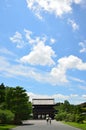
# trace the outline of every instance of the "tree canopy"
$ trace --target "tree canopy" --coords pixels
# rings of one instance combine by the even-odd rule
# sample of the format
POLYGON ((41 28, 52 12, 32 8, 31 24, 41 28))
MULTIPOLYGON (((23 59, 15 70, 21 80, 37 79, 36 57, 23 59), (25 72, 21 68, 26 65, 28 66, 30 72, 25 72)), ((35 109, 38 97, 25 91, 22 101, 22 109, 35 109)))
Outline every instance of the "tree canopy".
POLYGON ((19 86, 15 87, 16 88, 10 87, 5 87, 4 84, 1 84, 0 87, 0 91, 1 97, 0 95, 1 100, 1 104, 5 104, 1 106, 4 106, 0 108, 6 110, 10 110, 14 115, 14 119, 13 121, 16 125, 17 124, 21 123, 22 120, 25 120, 29 118, 32 111, 32 106, 30 100, 29 102, 29 97, 26 92, 26 90, 19 86))
POLYGON ((84 119, 85 121, 86 119, 84 114, 83 116, 83 110, 84 108, 85 110, 86 105, 83 109, 82 106, 80 105, 74 105, 70 104, 66 99, 64 102, 65 103, 57 103, 57 105, 55 107, 56 112, 55 117, 56 121, 57 120, 63 121, 61 120, 75 122, 82 123, 84 119))

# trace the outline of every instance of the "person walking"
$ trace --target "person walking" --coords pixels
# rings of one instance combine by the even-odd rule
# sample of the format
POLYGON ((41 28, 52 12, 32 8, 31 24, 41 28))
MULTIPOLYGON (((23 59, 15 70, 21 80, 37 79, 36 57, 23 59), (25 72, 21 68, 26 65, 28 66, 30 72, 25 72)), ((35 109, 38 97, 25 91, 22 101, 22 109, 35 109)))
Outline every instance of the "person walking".
POLYGON ((48 125, 49 117, 46 117, 46 121, 48 125))
POLYGON ((51 117, 49 117, 49 122, 51 125, 51 117))

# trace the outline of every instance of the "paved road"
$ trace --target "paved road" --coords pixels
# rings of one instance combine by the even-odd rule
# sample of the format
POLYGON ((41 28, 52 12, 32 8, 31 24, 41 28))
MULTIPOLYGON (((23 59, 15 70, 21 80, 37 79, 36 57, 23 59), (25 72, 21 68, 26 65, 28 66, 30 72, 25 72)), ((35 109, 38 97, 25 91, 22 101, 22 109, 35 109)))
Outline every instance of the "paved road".
POLYGON ((60 123, 62 122, 58 122, 54 120, 52 120, 51 124, 47 124, 45 120, 31 120, 24 122, 24 125, 11 129, 14 130, 81 130, 76 128, 60 123))

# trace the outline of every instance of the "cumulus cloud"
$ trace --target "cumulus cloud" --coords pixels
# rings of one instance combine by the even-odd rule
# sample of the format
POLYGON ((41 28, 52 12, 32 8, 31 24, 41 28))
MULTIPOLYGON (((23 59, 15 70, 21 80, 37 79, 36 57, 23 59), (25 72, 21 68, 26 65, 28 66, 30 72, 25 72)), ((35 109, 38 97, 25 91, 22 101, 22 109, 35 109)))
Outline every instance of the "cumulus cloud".
POLYGON ((34 44, 33 43, 38 41, 36 41, 37 37, 35 40, 31 38, 32 32, 32 31, 25 29, 24 28, 25 36, 25 37, 30 44, 34 44))
MULTIPOLYGON (((72 55, 71 55, 67 57, 63 57, 59 59, 57 64, 54 68, 53 66, 50 71, 42 75, 41 74, 39 80, 42 81, 48 82, 49 83, 53 85, 65 84, 69 82, 67 74, 68 69, 69 70, 76 69, 81 71, 86 70, 86 62, 84 63, 81 59, 76 56, 72 55)), ((85 82, 79 79, 74 77, 74 79, 72 76, 72 80, 74 80, 78 82, 83 82, 81 83, 85 82)))
POLYGON ((67 100, 72 104, 79 104, 86 101, 86 95, 79 95, 75 94, 65 95, 57 93, 58 94, 50 95, 52 96, 46 95, 36 94, 31 92, 27 92, 28 96, 30 96, 30 101, 32 101, 32 99, 37 98, 35 99, 46 98, 54 98, 55 99, 55 103, 60 102, 65 102, 63 101, 67 100))
POLYGON ((84 40, 84 41, 79 43, 79 46, 81 46, 80 53, 82 53, 86 52, 86 40, 84 40))
POLYGON ((11 37, 10 38, 11 41, 16 44, 17 48, 21 48, 24 47, 25 43, 23 39, 22 34, 18 32, 14 32, 16 33, 11 37))
MULTIPOLYGON (((32 31, 25 29, 24 30, 23 34, 19 32, 15 32, 15 34, 11 37, 10 38, 11 42, 16 44, 17 49, 18 48, 22 48, 27 45, 30 44, 36 44, 40 41, 40 37, 36 36, 35 38, 31 38, 33 37, 32 34, 33 34, 32 31)), ((46 38, 44 37, 42 37, 43 41, 45 39, 46 41, 46 38)))
POLYGON ((56 16, 60 16, 60 17, 64 14, 71 13, 72 11, 72 6, 73 2, 75 4, 80 4, 81 2, 81 0, 39 0, 41 1, 37 0, 26 0, 28 8, 34 12, 36 16, 38 16, 41 20, 42 18, 41 12, 47 12, 51 14, 55 14, 56 16))
POLYGON ((72 28, 74 31, 79 30, 79 26, 74 20, 70 19, 68 19, 68 23, 72 26, 72 28))
MULTIPOLYGON (((29 44, 34 45, 32 44, 37 44, 42 41, 43 42, 45 43, 47 40, 47 36, 46 35, 40 36, 33 36, 33 32, 29 31, 31 30, 24 29, 25 34, 25 38, 26 38, 29 44)), ((53 39, 53 38, 52 37, 52 39, 53 39)), ((51 42, 52 42, 52 41, 51 40, 51 42)))
MULTIPOLYGON (((22 48, 27 45, 29 45, 29 44, 33 46, 35 44, 39 44, 37 43, 41 42, 45 43, 48 39, 49 38, 45 35, 39 36, 35 36, 32 31, 28 30, 29 29, 24 29, 23 33, 18 32, 14 32, 16 33, 8 39, 10 39, 12 43, 15 43, 17 48, 22 48)), ((50 44, 53 44, 57 41, 53 38, 50 38, 49 40, 50 44)))
MULTIPOLYGON (((69 79, 67 73, 68 70, 76 69, 81 71, 85 70, 86 72, 86 61, 85 63, 79 58, 75 56, 71 55, 67 57, 63 57, 59 59, 57 65, 54 66, 56 67, 52 67, 50 71, 46 72, 47 71, 43 72, 43 73, 38 70, 38 69, 31 67, 30 66, 18 63, 17 63, 14 65, 8 61, 9 60, 4 57, 0 57, 0 63, 1 67, 0 68, 0 72, 2 75, 14 77, 21 76, 21 77, 32 78, 36 80, 36 81, 48 83, 54 85, 60 85, 64 84, 64 85, 69 82, 69 79)), ((80 83, 80 82, 83 83, 83 81, 79 79, 76 78, 75 80, 80 83)))
POLYGON ((54 64, 55 64, 55 63, 52 58, 53 57, 55 56, 55 52, 53 50, 50 46, 44 44, 43 41, 41 41, 36 45, 34 46, 32 50, 28 55, 24 56, 20 59, 21 62, 28 63, 34 65, 44 65, 42 66, 47 65, 49 65, 50 66, 54 64))
POLYGON ((67 83, 68 82, 67 75, 66 76, 67 71, 73 69, 82 70, 86 70, 86 63, 82 62, 83 61, 79 58, 75 56, 71 55, 70 56, 61 58, 58 60, 58 63, 56 67, 53 67, 50 73, 50 77, 52 77, 50 81, 52 81, 53 84, 57 84, 57 80, 58 82, 59 83, 67 83))
MULTIPOLYGON (((53 57, 55 57, 55 53, 51 46, 45 44, 47 43, 45 43, 47 40, 46 36, 40 37, 36 36, 35 38, 32 38, 31 34, 33 33, 28 30, 24 30, 26 34, 26 36, 25 34, 27 41, 28 39, 28 44, 29 42, 32 46, 31 52, 27 55, 22 57, 20 60, 22 63, 27 63, 33 65, 44 65, 42 66, 49 65, 50 66, 55 64, 54 59, 53 61, 53 57)), ((51 38, 53 39, 50 39, 50 42, 53 43, 55 42, 55 39, 51 38)))
MULTIPOLYGON (((18 48, 22 48, 26 45, 29 45, 30 43, 32 50, 31 48, 31 52, 27 55, 23 56, 20 60, 21 62, 26 63, 33 65, 44 65, 42 66, 48 65, 50 66, 55 64, 54 59, 53 61, 53 57, 55 57, 55 53, 51 46, 47 45, 46 46, 46 42, 48 42, 47 37, 46 35, 40 36, 34 36, 32 32, 30 30, 24 29, 24 35, 20 34, 22 33, 16 32, 15 34, 12 38, 11 36, 10 39, 14 44, 15 42, 18 48), (23 40, 23 36, 24 38, 26 40, 23 40)), ((54 38, 50 38, 49 43, 50 41, 49 45, 51 42, 51 44, 55 43, 55 39, 54 38)))
POLYGON ((82 60, 76 56, 72 55, 71 55, 67 57, 64 57, 58 60, 58 64, 59 62, 58 67, 59 68, 63 67, 64 69, 65 70, 74 68, 80 70, 86 70, 86 63, 82 62, 82 60))

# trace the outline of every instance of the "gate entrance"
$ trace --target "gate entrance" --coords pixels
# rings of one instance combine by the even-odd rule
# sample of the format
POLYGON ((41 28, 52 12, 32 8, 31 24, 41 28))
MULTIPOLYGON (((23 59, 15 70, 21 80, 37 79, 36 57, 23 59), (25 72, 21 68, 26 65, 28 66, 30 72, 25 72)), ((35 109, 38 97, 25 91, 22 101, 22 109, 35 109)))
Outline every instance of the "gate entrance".
POLYGON ((36 119, 45 119, 47 115, 48 116, 51 117, 53 120, 55 112, 54 107, 55 106, 54 99, 34 99, 32 100, 33 108, 33 118, 36 119))

